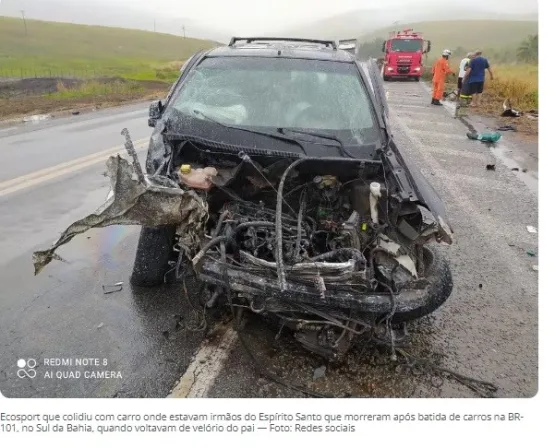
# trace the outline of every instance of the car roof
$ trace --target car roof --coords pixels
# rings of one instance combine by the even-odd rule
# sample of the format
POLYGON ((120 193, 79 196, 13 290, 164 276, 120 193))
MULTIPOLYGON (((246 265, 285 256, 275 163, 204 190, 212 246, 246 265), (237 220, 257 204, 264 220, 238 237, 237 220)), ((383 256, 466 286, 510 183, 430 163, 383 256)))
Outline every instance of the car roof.
POLYGON ((298 59, 319 60, 352 63, 356 60, 355 56, 348 52, 338 48, 334 41, 326 41, 306 39, 278 38, 233 38, 228 46, 221 46, 208 51, 204 57, 260 57, 275 58, 280 57, 298 59))

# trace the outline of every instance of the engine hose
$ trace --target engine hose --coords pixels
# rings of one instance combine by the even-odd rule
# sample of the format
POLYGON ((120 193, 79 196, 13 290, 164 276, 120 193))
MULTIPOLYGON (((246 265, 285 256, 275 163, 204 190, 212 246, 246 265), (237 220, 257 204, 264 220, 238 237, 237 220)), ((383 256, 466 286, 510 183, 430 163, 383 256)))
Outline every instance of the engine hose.
POLYGON ((225 211, 221 213, 219 219, 213 236, 216 237, 218 236, 221 231, 222 225, 223 227, 223 222, 230 214, 229 210, 225 210, 225 211))
POLYGON ((214 247, 215 246, 221 242, 225 242, 228 240, 228 236, 223 235, 212 239, 196 254, 192 261, 193 267, 194 269, 198 264, 204 257, 210 248, 214 247))
POLYGON ((276 210, 276 219, 275 224, 277 253, 276 262, 278 281, 281 291, 286 290, 285 276, 285 272, 283 256, 283 241, 282 220, 283 192, 286 179, 291 170, 304 161, 311 161, 321 160, 320 158, 312 157, 305 157, 297 160, 290 164, 283 174, 278 188, 276 210))
POLYGON ((351 257, 362 264, 362 265, 366 266, 366 260, 360 251, 356 249, 350 248, 341 248, 328 252, 324 253, 314 257, 310 258, 310 261, 325 261, 335 257, 343 255, 347 255, 351 257))
POLYGON ((304 157, 296 160, 287 167, 281 178, 277 193, 276 216, 276 220, 275 224, 276 230, 276 235, 277 253, 276 260, 278 280, 281 291, 286 290, 285 273, 283 254, 283 240, 282 221, 283 193, 285 182, 287 177, 293 168, 306 161, 331 162, 346 162, 364 164, 370 164, 375 163, 374 161, 365 159, 348 159, 341 157, 304 157))
POLYGON ((270 222, 262 221, 254 221, 240 224, 236 227, 231 235, 224 235, 216 237, 211 240, 203 247, 201 249, 192 260, 193 267, 195 268, 204 257, 211 248, 215 246, 221 242, 228 242, 232 240, 241 229, 248 227, 272 227, 276 224, 270 222))
POLYGON ((300 247, 302 235, 302 219, 305 211, 306 205, 306 190, 303 190, 301 197, 301 203, 298 215, 297 228, 297 235, 295 247, 294 257, 294 261, 297 262, 300 256, 300 247))

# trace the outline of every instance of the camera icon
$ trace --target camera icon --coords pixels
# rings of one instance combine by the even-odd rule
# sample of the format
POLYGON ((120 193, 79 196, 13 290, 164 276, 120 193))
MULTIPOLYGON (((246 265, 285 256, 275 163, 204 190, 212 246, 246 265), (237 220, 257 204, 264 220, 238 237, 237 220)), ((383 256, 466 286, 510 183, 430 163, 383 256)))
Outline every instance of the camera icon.
POLYGON ((20 378, 24 378, 26 377, 32 379, 36 377, 36 371, 35 369, 37 365, 37 361, 32 358, 26 359, 28 360, 23 359, 19 359, 17 362, 18 371, 17 372, 17 376, 20 378))

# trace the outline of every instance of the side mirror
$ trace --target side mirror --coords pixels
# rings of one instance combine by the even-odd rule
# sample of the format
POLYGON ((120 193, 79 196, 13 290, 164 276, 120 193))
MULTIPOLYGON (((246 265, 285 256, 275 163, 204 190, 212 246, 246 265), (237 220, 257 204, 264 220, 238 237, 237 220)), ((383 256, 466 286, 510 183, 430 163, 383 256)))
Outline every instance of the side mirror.
POLYGON ((384 41, 382 45, 382 52, 385 53, 386 53, 386 41, 384 41))
POLYGON ((158 100, 151 103, 149 107, 149 113, 148 126, 151 127, 155 127, 156 125, 157 120, 160 119, 163 111, 163 107, 162 102, 158 100))
POLYGON ((431 42, 429 39, 427 42, 427 47, 425 51, 425 53, 429 53, 431 50, 431 42))

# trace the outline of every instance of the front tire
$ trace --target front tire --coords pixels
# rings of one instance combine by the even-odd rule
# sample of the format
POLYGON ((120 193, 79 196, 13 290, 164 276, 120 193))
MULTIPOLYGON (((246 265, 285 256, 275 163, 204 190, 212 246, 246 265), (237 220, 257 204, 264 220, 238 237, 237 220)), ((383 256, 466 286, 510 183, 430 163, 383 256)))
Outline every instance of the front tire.
POLYGON ((430 286, 426 296, 422 298, 420 305, 408 311, 395 313, 392 319, 392 323, 401 323, 416 320, 432 313, 445 303, 452 293, 453 287, 453 280, 449 264, 447 260, 437 249, 429 247, 424 247, 424 256, 426 264, 425 276, 430 282, 430 286))
POLYGON ((170 269, 169 262, 172 258, 175 235, 175 228, 171 226, 154 227, 143 227, 140 234, 135 259, 134 265, 130 280, 131 284, 135 286, 151 287, 163 284, 165 275, 170 269))

